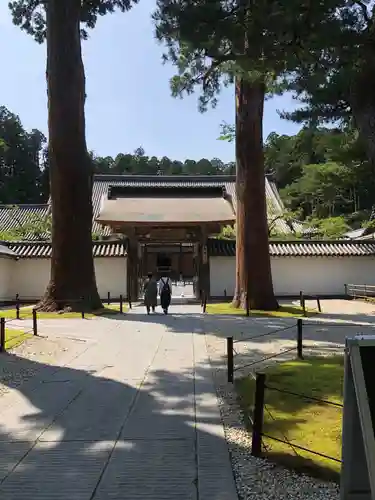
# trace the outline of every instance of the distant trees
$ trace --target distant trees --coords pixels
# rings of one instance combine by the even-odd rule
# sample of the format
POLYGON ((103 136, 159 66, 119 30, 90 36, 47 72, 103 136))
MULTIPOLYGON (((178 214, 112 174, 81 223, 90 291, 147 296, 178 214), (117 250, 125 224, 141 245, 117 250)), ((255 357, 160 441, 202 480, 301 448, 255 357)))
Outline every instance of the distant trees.
POLYGON ((166 157, 158 158, 154 156, 148 157, 142 147, 138 149, 132 154, 127 154, 119 153, 115 158, 109 157, 92 156, 94 165, 94 172, 100 174, 121 174, 128 175, 132 174, 143 175, 216 175, 235 174, 235 162, 223 163, 219 158, 214 158, 210 160, 204 158, 197 161, 188 159, 183 162, 166 157))
POLYGON ((35 129, 29 132, 25 130, 18 116, 12 113, 5 106, 0 106, 0 204, 28 203, 29 204, 41 203, 47 200, 48 194, 45 190, 43 182, 46 166, 45 156, 46 142, 46 138, 40 131, 35 129))

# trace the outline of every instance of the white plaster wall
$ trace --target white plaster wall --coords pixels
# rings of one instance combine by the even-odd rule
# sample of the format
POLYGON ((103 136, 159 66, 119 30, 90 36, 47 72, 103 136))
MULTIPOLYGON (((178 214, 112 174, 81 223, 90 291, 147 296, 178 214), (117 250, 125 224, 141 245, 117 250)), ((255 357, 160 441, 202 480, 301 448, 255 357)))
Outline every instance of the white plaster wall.
POLYGON ((225 289, 228 296, 234 296, 236 263, 235 257, 209 257, 210 271, 210 295, 213 297, 220 297, 224 296, 224 291, 225 289))
POLYGON ((358 284, 375 284, 375 257, 370 256, 368 257, 277 257, 271 259, 272 272, 275 294, 280 296, 285 295, 298 295, 299 291, 303 291, 305 294, 320 295, 344 295, 344 285, 349 283, 358 284))
POLYGON ((10 286, 10 298, 14 299, 17 293, 21 299, 39 299, 44 293, 50 277, 50 259, 43 258, 39 259, 22 259, 22 258, 15 262, 13 269, 10 286))
POLYGON ((122 294, 125 299, 127 292, 127 271, 126 258, 116 257, 102 257, 94 259, 96 279, 99 294, 102 299, 106 299, 109 291, 112 297, 117 298, 122 294))
MULTIPOLYGON (((375 284, 375 257, 271 257, 271 264, 275 294, 279 296, 298 295, 300 290, 306 294, 319 295, 344 295, 344 285, 349 283, 360 284, 375 284)), ((223 296, 225 288, 229 297, 234 294, 235 283, 235 257, 210 257, 210 278, 211 296, 223 296)))
POLYGON ((6 257, 0 256, 0 301, 4 301, 9 300, 10 296, 10 287, 12 276, 13 270, 16 264, 17 264, 16 260, 6 257))
MULTIPOLYGON (((15 264, 11 273, 10 288, 9 292, 10 298, 14 298, 17 292, 21 298, 30 299, 39 299, 44 293, 50 278, 50 259, 43 258, 41 259, 19 259, 15 264)), ((118 298, 120 294, 126 295, 126 258, 111 258, 102 257, 94 259, 95 271, 98 290, 101 298, 106 298, 108 291, 114 297, 118 298)), ((0 274, 1 272, 1 262, 6 259, 0 259, 0 274)))

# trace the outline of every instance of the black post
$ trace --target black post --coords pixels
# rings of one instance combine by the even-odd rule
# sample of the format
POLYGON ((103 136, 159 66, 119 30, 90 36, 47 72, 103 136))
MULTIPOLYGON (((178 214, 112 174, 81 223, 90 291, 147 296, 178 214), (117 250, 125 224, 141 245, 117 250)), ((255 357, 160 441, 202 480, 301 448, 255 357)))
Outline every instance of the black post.
POLYGON ((205 293, 204 292, 203 308, 203 313, 206 313, 207 301, 207 294, 205 293))
POLYGON ((121 293, 120 296, 120 313, 123 313, 123 297, 121 293))
POLYGON ((344 289, 346 298, 348 298, 348 285, 346 284, 344 284, 344 289))
POLYGON ((84 297, 81 297, 81 316, 83 320, 85 318, 84 305, 84 297))
POLYGON ((303 342, 302 344, 303 338, 303 323, 302 319, 298 319, 297 322, 297 358, 299 359, 303 359, 303 342))
POLYGON ((107 297, 107 304, 110 305, 110 292, 108 292, 107 297))
POLYGON ((227 297, 227 291, 228 290, 224 289, 224 297, 227 297))
POLYGON ((301 308, 305 307, 303 306, 304 300, 303 293, 301 290, 299 294, 300 298, 300 306, 301 308))
POLYGON ((249 317, 250 315, 250 307, 248 294, 246 292, 245 302, 246 300, 245 304, 246 308, 246 316, 249 317))
POLYGON ((233 383, 234 375, 234 368, 233 349, 233 337, 227 337, 227 381, 233 383))
POLYGON ((321 307, 320 299, 321 298, 317 297, 317 303, 318 311, 321 312, 322 312, 321 307))
POLYGON ((0 319, 0 352, 4 352, 6 351, 5 344, 5 318, 3 317, 1 318, 0 319))
POLYGON ((35 308, 33 308, 32 312, 33 328, 33 332, 34 336, 36 336, 38 335, 37 326, 37 312, 35 308))
POLYGON ((16 294, 16 319, 20 319, 20 307, 19 298, 19 294, 16 294))
POLYGON ((132 305, 131 296, 130 289, 128 292, 128 299, 129 309, 132 309, 132 305))
POLYGON ((255 399, 253 414, 252 441, 252 448, 251 452, 253 456, 261 457, 262 447, 262 442, 263 422, 264 410, 265 388, 265 374, 261 373, 257 373, 256 376, 255 399))

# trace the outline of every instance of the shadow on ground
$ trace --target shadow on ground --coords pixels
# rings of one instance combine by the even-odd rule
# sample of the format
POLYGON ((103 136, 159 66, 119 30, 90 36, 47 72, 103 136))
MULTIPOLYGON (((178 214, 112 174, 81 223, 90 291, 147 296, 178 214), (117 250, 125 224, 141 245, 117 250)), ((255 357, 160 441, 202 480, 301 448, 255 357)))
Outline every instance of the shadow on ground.
MULTIPOLYGON (((173 491, 174 498, 189 499, 197 497, 197 487, 207 488, 207 478, 203 473, 200 478, 196 466, 196 456, 202 449, 217 450, 226 446, 225 441, 205 428, 221 424, 211 406, 199 405, 198 424, 196 428, 194 394, 199 384, 199 398, 212 391, 211 369, 206 366, 198 367, 194 375, 193 368, 180 375, 163 370, 153 371, 151 379, 139 387, 107 377, 113 367, 108 365, 95 372, 88 366, 86 370, 54 366, 35 362, 6 353, 8 364, 16 364, 21 372, 35 375, 16 389, 21 397, 9 407, 7 395, 1 397, 0 452, 0 496, 2 500, 20 500, 24 498, 87 499, 121 498, 135 500, 139 498, 168 499, 173 491), (21 421, 16 417, 23 414, 21 421)), ((220 479, 216 478, 218 486, 210 490, 211 500, 230 500, 220 479)), ((1 382, 8 385, 6 375, 1 382)))

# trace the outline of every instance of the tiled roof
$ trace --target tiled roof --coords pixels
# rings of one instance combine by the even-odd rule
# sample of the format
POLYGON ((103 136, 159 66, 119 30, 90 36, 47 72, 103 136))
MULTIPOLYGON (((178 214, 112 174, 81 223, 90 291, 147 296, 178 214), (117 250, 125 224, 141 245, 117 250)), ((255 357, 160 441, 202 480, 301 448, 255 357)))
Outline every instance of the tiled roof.
MULTIPOLYGON (((29 222, 34 220, 37 218, 43 218, 49 214, 50 206, 47 204, 40 204, 38 205, 17 205, 13 206, 9 205, 0 205, 0 231, 5 232, 22 226, 29 222)), ((28 239, 33 239, 33 235, 29 235, 28 239)))
MULTIPOLYGON (((217 175, 213 176, 205 175, 189 176, 191 175, 179 176, 175 175, 169 176, 117 175, 95 175, 93 185, 93 231, 100 234, 107 235, 111 233, 109 228, 103 229, 95 220, 99 213, 103 197, 107 197, 108 190, 109 186, 157 187, 168 187, 172 188, 181 187, 225 187, 227 192, 232 198, 235 211, 236 209, 236 196, 235 185, 236 177, 233 175, 217 175)), ((267 207, 269 220, 272 220, 283 213, 284 207, 278 194, 276 186, 266 177, 266 185, 267 207)), ((289 234, 291 230, 284 220, 280 219, 275 222, 275 227, 281 232, 289 234)))
MULTIPOLYGON (((21 242, 9 242, 9 249, 13 251, 19 258, 50 258, 52 253, 51 242, 29 242, 23 241, 21 242)), ((116 241, 104 241, 106 242, 98 241, 99 242, 93 241, 93 257, 122 257, 126 255, 126 247, 122 242, 116 241)))
MULTIPOLYGON (((290 257, 297 256, 303 256, 307 257, 314 256, 332 256, 336 257, 345 256, 375 256, 375 242, 371 243, 367 241, 346 241, 342 240, 336 241, 311 241, 297 240, 295 241, 271 241, 269 245, 270 255, 274 257, 281 256, 286 256, 290 257)), ((228 240, 210 239, 208 247, 209 255, 214 256, 235 256, 236 243, 232 240, 228 240)))
POLYGON ((16 259, 17 258, 17 254, 9 248, 7 244, 4 241, 4 244, 0 243, 0 257, 7 257, 16 259))
MULTIPOLYGON (((131 175, 95 175, 93 185, 93 231, 104 236, 111 234, 110 229, 101 227, 95 220, 99 213, 102 199, 107 196, 109 186, 155 187, 154 186, 174 188, 179 187, 225 187, 228 194, 232 197, 234 209, 236 208, 235 175, 206 176, 202 175, 192 176, 153 176, 131 175)), ((15 208, 5 205, 0 205, 0 231, 7 231, 25 223, 36 216, 43 217, 50 212, 50 204, 42 205, 19 205, 15 208)), ((269 221, 274 220, 282 215, 284 208, 275 184, 266 177, 265 181, 266 185, 267 206, 269 221)), ((275 222, 275 229, 288 235, 291 231, 287 223, 281 218, 275 222)), ((300 231, 302 227, 299 223, 294 223, 295 230, 300 231)), ((37 239, 32 234, 28 239, 37 239)))
MULTIPOLYGON (((375 244, 368 241, 346 241, 342 240, 334 241, 311 241, 297 240, 295 241, 271 241, 269 247, 271 257, 291 257, 295 256, 302 257, 330 256, 334 257, 349 256, 375 256, 375 244)), ((9 251, 9 256, 16 256, 22 258, 51 258, 51 246, 50 242, 23 242, 0 243, 0 255, 2 246, 9 251)), ((119 241, 93 241, 93 253, 94 257, 124 257, 126 254, 126 244, 119 241)), ((211 238, 208 243, 209 256, 235 256, 235 241, 231 240, 221 240, 211 238)))

